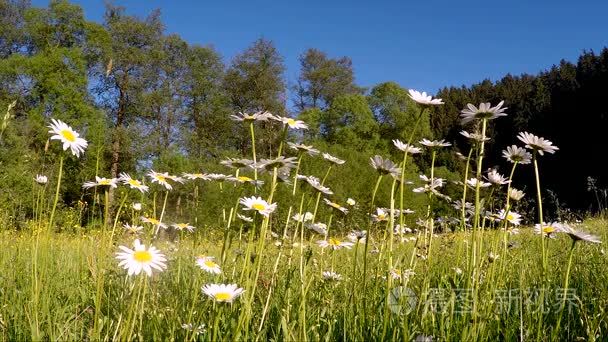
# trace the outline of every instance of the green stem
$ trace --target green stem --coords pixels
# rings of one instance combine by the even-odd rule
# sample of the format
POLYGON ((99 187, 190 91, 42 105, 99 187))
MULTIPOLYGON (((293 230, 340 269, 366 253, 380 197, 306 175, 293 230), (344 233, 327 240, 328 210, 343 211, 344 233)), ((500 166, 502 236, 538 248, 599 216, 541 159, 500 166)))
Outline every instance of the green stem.
MULTIPOLYGON (((538 214, 539 224, 541 228, 542 233, 544 221, 543 221, 542 198, 540 184, 540 178, 537 160, 537 153, 535 150, 533 153, 533 159, 535 174, 536 189, 537 195, 538 210, 538 214)), ((542 257, 543 275, 543 279, 545 279, 547 270, 546 259, 545 241, 544 234, 541 234, 541 243, 542 257)))
POLYGON ((63 155, 61 155, 58 175, 58 179, 56 189, 53 206, 49 220, 48 229, 48 230, 52 232, 55 215, 57 204, 58 202, 61 183, 61 181, 63 170, 63 163, 64 159, 63 155))
POLYGON ((469 170, 470 162, 473 150, 473 148, 472 147, 469 151, 468 156, 466 161, 464 178, 463 181, 463 195, 461 205, 462 203, 461 216, 461 227, 462 231, 466 231, 466 220, 465 222, 466 214, 466 196, 468 187, 467 184, 469 170))
POLYGON ((252 153, 254 169, 254 180, 256 180, 256 182, 258 178, 257 175, 257 159, 256 154, 255 137, 253 121, 250 124, 250 131, 252 143, 252 153))
POLYGON ((163 205, 159 219, 158 218, 159 222, 156 228, 154 235, 154 237, 157 237, 158 234, 161 226, 164 214, 166 207, 168 195, 169 192, 167 191, 166 190, 165 195, 163 205))
POLYGON ((479 229, 480 213, 481 208, 480 205, 480 182, 482 175, 482 164, 484 155, 485 141, 485 137, 487 124, 487 120, 485 118, 482 122, 482 137, 478 151, 477 164, 476 176, 477 180, 475 192, 475 208, 473 228, 473 246, 472 251, 473 255, 472 260, 472 267, 474 271, 476 265, 477 247, 478 241, 477 230, 479 229))
POLYGON ((561 303, 560 311, 557 322, 556 327, 553 333, 555 340, 557 340, 557 335, 558 331, 559 331, 565 305, 567 292, 569 284, 569 280, 571 267, 576 240, 573 239, 569 254, 568 264, 565 276, 563 288, 562 305, 561 303))
MULTIPOLYGON (((404 208, 404 198, 405 178, 406 166, 408 153, 404 151, 404 156, 402 164, 402 169, 400 181, 400 207, 399 205, 400 213, 400 227, 404 227, 404 216, 403 212, 404 208)), ((413 140, 413 138, 426 108, 425 106, 421 107, 419 115, 411 132, 406 145, 410 146, 413 140)))

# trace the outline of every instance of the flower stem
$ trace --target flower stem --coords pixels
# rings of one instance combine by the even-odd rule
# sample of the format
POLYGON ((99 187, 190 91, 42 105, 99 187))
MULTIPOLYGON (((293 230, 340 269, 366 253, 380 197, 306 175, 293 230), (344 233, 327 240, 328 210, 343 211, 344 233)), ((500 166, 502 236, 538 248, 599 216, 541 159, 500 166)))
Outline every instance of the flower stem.
POLYGON ((57 204, 58 202, 61 183, 61 181, 63 170, 63 163, 64 159, 63 155, 61 155, 60 160, 60 162, 58 174, 58 179, 56 189, 53 206, 51 212, 48 225, 48 230, 52 232, 55 215, 57 204))
MULTIPOLYGON (((533 153, 533 159, 535 174, 536 189, 537 193, 538 213, 538 218, 540 227, 542 233, 543 227, 543 217, 542 202, 542 198, 540 184, 540 178, 537 159, 537 154, 536 149, 533 153)), ((541 234, 541 244, 542 256, 543 276, 544 280, 546 278, 547 268, 547 262, 545 246, 545 239, 544 234, 541 234)))
MULTIPOLYGON (((254 126, 252 121, 250 124, 250 130, 252 145, 252 152, 254 171, 254 180, 258 181, 257 180, 258 178, 257 175, 257 161, 256 152, 255 139, 254 126)), ((257 189, 254 189, 255 192, 257 192, 257 189)))
POLYGON ((556 327, 553 333, 555 340, 557 340, 557 334, 559 330, 565 306, 566 299, 566 295, 568 290, 570 273, 573 256, 573 252, 575 247, 576 242, 573 238, 569 254, 568 264, 565 276, 563 288, 562 303, 560 307, 560 311, 557 322, 556 327))

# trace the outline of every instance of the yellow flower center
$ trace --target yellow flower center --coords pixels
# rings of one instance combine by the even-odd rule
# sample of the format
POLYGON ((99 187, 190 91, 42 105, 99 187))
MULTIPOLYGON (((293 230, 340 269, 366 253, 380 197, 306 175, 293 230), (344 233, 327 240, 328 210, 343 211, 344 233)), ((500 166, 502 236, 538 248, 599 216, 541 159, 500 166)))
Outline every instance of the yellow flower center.
POLYGON ((238 179, 239 181, 246 182, 252 181, 252 179, 248 177, 244 176, 239 176, 238 179))
POLYGON ((386 218, 386 214, 378 214, 378 216, 377 216, 379 220, 385 220, 386 218))
POLYGON ((127 182, 131 185, 137 187, 141 186, 141 182, 137 180, 133 179, 131 179, 127 182))
POLYGON ((162 183, 166 183, 166 177, 162 175, 156 175, 156 179, 160 182, 162 183))
POLYGON ((148 219, 149 223, 156 225, 160 223, 160 221, 156 219, 152 218, 148 219))
POLYGON ((100 180, 99 183, 99 185, 110 185, 111 183, 111 181, 110 180, 104 179, 105 180, 100 180))
POLYGON ((252 208, 258 211, 262 211, 266 209, 266 206, 262 203, 256 203, 252 205, 252 208))
POLYGON ((341 241, 333 238, 330 238, 328 242, 329 245, 335 246, 339 246, 341 245, 341 241))
POLYGON ((182 229, 186 228, 188 224, 184 223, 179 223, 181 224, 176 224, 176 226, 178 229, 182 229))
POLYGON ((134 260, 138 262, 143 263, 150 262, 152 259, 152 255, 150 252, 146 251, 135 251, 133 255, 134 260))
POLYGON ((512 214, 508 214, 506 218, 508 221, 514 220, 514 216, 512 214))
POLYGON ((205 262, 204 260, 204 265, 210 268, 216 268, 218 265, 214 262, 210 260, 206 260, 205 262))
POLYGON ((556 229, 554 227, 550 226, 547 226, 543 228, 543 232, 549 234, 555 232, 556 229))
POLYGON ((226 292, 219 292, 213 295, 217 301, 227 301, 231 298, 231 294, 226 292))
POLYGON ((70 130, 65 129, 60 131, 61 136, 70 142, 73 143, 76 141, 76 137, 74 133, 70 130))
POLYGON ((293 127, 296 123, 296 121, 294 119, 290 118, 288 119, 287 120, 287 124, 291 127, 293 127))

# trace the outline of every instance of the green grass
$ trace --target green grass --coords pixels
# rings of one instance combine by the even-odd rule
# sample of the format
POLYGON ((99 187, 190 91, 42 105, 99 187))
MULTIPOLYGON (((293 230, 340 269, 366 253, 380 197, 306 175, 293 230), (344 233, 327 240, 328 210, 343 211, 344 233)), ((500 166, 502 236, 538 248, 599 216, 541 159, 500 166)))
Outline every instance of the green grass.
MULTIPOLYGON (((131 246, 133 238, 122 234, 112 244, 98 232, 82 234, 41 234, 37 252, 36 283, 33 269, 37 237, 28 231, 16 232, 6 230, 0 234, 0 340, 39 340, 128 339, 130 329, 127 322, 133 322, 131 339, 150 340, 331 340, 411 340, 421 335, 432 336, 437 340, 601 340, 608 335, 608 291, 607 256, 603 254, 602 245, 576 244, 570 278, 567 305, 558 335, 551 335, 559 316, 560 294, 566 271, 570 239, 565 235, 549 241, 547 246, 549 266, 546 282, 542 276, 540 237, 524 227, 521 234, 508 237, 517 246, 503 251, 503 234, 496 231, 484 232, 480 282, 473 293, 468 277, 468 249, 470 237, 468 233, 441 234, 433 242, 433 258, 431 262, 415 256, 414 242, 395 242, 392 262, 400 271, 412 267, 415 274, 407 280, 393 280, 388 291, 402 285, 411 289, 418 299, 410 311, 406 298, 401 299, 400 314, 393 312, 387 304, 387 251, 379 233, 370 244, 370 251, 376 246, 380 252, 369 254, 368 274, 362 274, 363 246, 335 251, 323 250, 313 242, 321 237, 308 237, 302 249, 287 238, 279 247, 277 239, 267 240, 254 297, 249 309, 247 292, 232 304, 216 303, 201 293, 201 286, 208 283, 235 283, 245 288, 248 277, 241 277, 242 270, 253 270, 255 256, 245 260, 248 236, 244 234, 242 242, 233 234, 220 275, 211 275, 194 266, 195 256, 202 254, 221 258, 222 236, 203 232, 174 241, 156 240, 153 244, 168 256, 167 270, 145 279, 146 293, 144 302, 136 300, 141 277, 128 277, 114 257, 118 245, 131 246), (344 276, 341 282, 324 281, 320 273, 331 269, 344 276), (185 322, 198 326, 205 323, 205 330, 198 335, 181 327, 185 322), (542 301, 535 295, 542 292, 546 295, 545 313, 538 309, 542 301), (492 262, 486 256, 492 251, 500 257, 492 262), (459 276, 453 268, 463 269, 459 276)), ((597 219, 586 222, 585 228, 607 241, 606 221, 597 219)))

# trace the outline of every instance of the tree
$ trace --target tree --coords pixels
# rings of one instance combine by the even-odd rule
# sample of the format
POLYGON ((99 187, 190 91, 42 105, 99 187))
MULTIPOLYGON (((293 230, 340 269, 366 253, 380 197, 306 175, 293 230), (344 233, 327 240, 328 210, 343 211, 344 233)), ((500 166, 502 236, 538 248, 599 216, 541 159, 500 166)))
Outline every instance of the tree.
POLYGON ((321 119, 321 130, 322 134, 329 142, 341 144, 345 146, 350 146, 360 151, 374 148, 379 140, 378 125, 368 104, 365 97, 361 95, 344 95, 335 99, 327 111, 323 112, 321 119))
POLYGON ((157 10, 143 20, 125 14, 124 8, 107 5, 105 16, 105 25, 112 39, 111 44, 105 52, 103 62, 97 65, 98 80, 95 91, 101 105, 106 111, 111 128, 110 167, 110 177, 117 177, 125 160, 130 160, 132 168, 135 164, 137 158, 128 155, 133 150, 129 144, 129 138, 136 141, 136 137, 142 134, 140 126, 131 124, 141 123, 142 109, 137 102, 142 100, 142 95, 150 81, 144 77, 151 74, 145 72, 150 65, 153 54, 161 48, 163 26, 160 20, 160 14, 157 10))
MULTIPOLYGON (((379 125, 379 132, 383 139, 389 140, 398 139, 405 141, 409 138, 412 132, 420 114, 420 110, 417 105, 408 95, 407 90, 401 87, 396 83, 392 82, 387 82, 376 85, 371 91, 368 97, 368 101, 376 119, 379 125)), ((425 111, 418 125, 413 141, 415 142, 423 138, 428 138, 432 136, 430 125, 430 115, 429 111, 425 111)))
MULTIPOLYGON (((0 103, 16 101, 14 124, 9 127, 2 153, 2 157, 13 156, 2 161, 3 168, 29 174, 34 170, 39 171, 45 167, 47 161, 53 160, 55 147, 48 154, 45 147, 48 138, 47 127, 51 117, 67 122, 85 135, 91 147, 95 148, 103 144, 104 128, 103 113, 96 108, 93 100, 88 91, 88 64, 93 56, 86 53, 96 50, 97 38, 93 32, 99 33, 99 25, 85 21, 81 8, 66 1, 52 1, 48 8, 26 8, 23 3, 17 3, 12 10, 7 10, 4 15, 17 14, 13 32, 4 43, 3 52, 9 55, 0 60, 0 86, 2 90, 0 103)), ((63 192, 66 203, 75 200, 80 194, 80 182, 84 175, 94 169, 95 159, 86 157, 78 161, 68 158, 65 163, 66 175, 63 185, 68 191, 63 192)), ((18 198, 20 186, 29 186, 27 178, 11 178, 8 189, 18 198)), ((3 18, 3 22, 7 22, 8 18, 3 18)))
POLYGON ((233 123, 229 118, 230 111, 228 99, 221 82, 224 76, 224 66, 218 53, 210 47, 193 46, 187 51, 187 61, 188 71, 185 76, 184 94, 185 108, 187 119, 184 132, 185 145, 190 154, 195 158, 210 157, 216 157, 220 155, 220 151, 230 148, 234 139, 232 132, 233 123))
MULTIPOLYGON (((224 79, 224 86, 234 112, 247 112, 268 111, 277 115, 285 115, 286 111, 285 104, 285 83, 283 75, 285 69, 282 58, 272 42, 261 38, 256 41, 242 53, 234 57, 224 79)), ((279 134, 268 124, 263 123, 260 127, 262 131, 255 136, 260 142, 259 146, 266 146, 265 155, 271 154, 275 142, 279 134)), ((242 151, 248 151, 249 141, 247 131, 243 130, 243 126, 239 126, 235 132, 240 138, 237 143, 242 151)))
POLYGON ((296 95, 294 102, 295 106, 298 111, 303 111, 310 108, 316 108, 325 109, 339 96, 349 94, 363 94, 363 89, 355 85, 354 80, 354 73, 351 60, 347 57, 343 57, 336 59, 328 58, 324 52, 316 49, 308 49, 299 58, 301 67, 300 74, 297 83, 293 88, 296 95))

